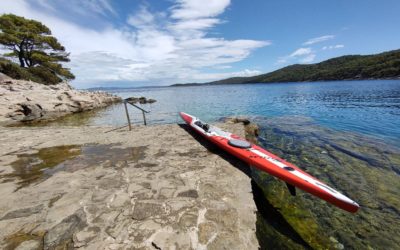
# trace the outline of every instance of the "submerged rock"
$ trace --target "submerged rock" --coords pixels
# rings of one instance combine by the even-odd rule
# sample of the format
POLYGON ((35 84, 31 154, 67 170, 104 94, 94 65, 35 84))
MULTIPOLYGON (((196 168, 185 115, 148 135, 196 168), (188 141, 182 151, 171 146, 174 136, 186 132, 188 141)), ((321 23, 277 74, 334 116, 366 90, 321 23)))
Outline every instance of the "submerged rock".
POLYGON ((267 242, 275 242, 277 248, 296 249, 306 249, 310 247, 317 249, 396 249, 400 245, 398 220, 400 222, 400 199, 398 195, 400 191, 400 177, 398 173, 400 166, 400 149, 387 144, 380 140, 353 133, 336 131, 315 125, 309 118, 297 117, 286 117, 270 119, 260 117, 255 119, 260 128, 260 142, 264 148, 294 164, 353 199, 360 204, 360 210, 355 214, 347 213, 299 189, 295 197, 290 195, 285 183, 263 172, 256 170, 251 171, 253 178, 262 190, 261 204, 269 204, 269 213, 276 212, 274 219, 270 220, 264 216, 259 216, 257 231, 263 233, 257 235, 267 242), (299 236, 303 243, 296 239, 295 235, 299 236), (276 238, 281 238, 277 243, 276 238), (281 216, 281 220, 276 219, 281 216))
POLYGON ((150 99, 152 98, 147 99, 146 97, 128 97, 130 98, 126 98, 125 101, 126 101, 133 104, 139 103, 142 104, 149 104, 154 103, 157 101, 154 99, 150 99))
POLYGON ((239 117, 228 117, 222 118, 222 122, 223 121, 227 123, 231 123, 235 124, 237 123, 241 123, 244 125, 245 129, 246 140, 256 144, 258 142, 257 138, 259 134, 259 128, 257 124, 253 122, 250 121, 250 118, 242 116, 237 116, 239 117))

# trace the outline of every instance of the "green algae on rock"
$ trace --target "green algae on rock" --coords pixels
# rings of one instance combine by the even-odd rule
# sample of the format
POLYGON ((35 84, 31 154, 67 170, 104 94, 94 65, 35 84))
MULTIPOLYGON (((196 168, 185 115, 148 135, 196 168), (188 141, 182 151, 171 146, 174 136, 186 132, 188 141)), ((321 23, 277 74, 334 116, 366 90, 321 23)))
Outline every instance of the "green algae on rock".
MULTIPOLYGON (((350 248, 359 249, 376 248, 393 249, 399 246, 400 242, 396 235, 400 234, 398 223, 400 219, 399 204, 400 183, 399 168, 400 150, 383 142, 360 135, 346 132, 339 132, 317 126, 309 118, 297 117, 288 117, 269 119, 259 117, 253 120, 261 127, 260 141, 263 147, 291 162, 357 201, 361 207, 358 213, 353 215, 340 210, 304 192, 299 192, 296 197, 290 197, 285 184, 266 174, 256 170, 252 171, 253 178, 261 188, 266 199, 284 218, 311 248, 320 249, 333 249, 350 248)), ((284 248, 293 249, 304 248, 291 242, 286 244, 284 248)), ((258 221, 258 227, 265 231, 268 226, 262 221, 258 221)))
POLYGON ((17 249, 18 246, 22 249, 42 249, 43 247, 43 239, 45 232, 41 232, 33 234, 21 232, 22 231, 14 233, 6 238, 7 245, 5 246, 5 250, 10 250, 17 249), (20 246, 24 246, 26 248, 24 248, 20 246))

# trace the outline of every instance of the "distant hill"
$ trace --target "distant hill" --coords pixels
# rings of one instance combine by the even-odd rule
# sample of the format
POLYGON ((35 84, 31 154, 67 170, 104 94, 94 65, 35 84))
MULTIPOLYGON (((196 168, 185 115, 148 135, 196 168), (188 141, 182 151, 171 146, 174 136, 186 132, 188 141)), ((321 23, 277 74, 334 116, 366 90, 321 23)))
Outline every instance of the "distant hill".
POLYGON ((400 50, 395 50, 374 55, 350 55, 333 58, 319 63, 302 65, 298 64, 293 65, 268 73, 251 77, 236 77, 205 83, 175 84, 170 86, 186 86, 207 85, 230 84, 257 83, 292 82, 317 81, 352 80, 379 79, 391 79, 400 77, 400 50))

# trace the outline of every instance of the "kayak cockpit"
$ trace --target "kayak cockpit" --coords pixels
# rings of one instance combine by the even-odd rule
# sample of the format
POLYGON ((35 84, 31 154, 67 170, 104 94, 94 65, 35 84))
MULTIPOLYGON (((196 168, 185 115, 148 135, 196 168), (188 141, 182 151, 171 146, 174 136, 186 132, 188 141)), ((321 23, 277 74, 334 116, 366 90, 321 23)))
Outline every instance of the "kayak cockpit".
POLYGON ((198 120, 193 123, 198 127, 202 129, 206 132, 209 132, 210 126, 209 124, 205 123, 201 122, 203 121, 198 120))

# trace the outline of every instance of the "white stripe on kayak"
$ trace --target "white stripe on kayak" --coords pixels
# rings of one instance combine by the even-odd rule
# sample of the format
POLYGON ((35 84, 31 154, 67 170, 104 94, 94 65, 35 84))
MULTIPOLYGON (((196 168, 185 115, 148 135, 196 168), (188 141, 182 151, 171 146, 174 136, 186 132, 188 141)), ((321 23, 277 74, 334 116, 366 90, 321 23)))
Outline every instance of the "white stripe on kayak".
MULTIPOLYGON (((347 203, 354 204, 354 205, 358 204, 346 196, 342 194, 336 190, 316 180, 305 174, 294 169, 293 171, 284 170, 306 181, 323 190, 327 192, 333 196, 347 203)), ((262 158, 275 165, 282 169, 284 169, 284 167, 289 167, 283 163, 279 160, 271 157, 256 149, 252 148, 248 150, 256 154, 262 158)))

